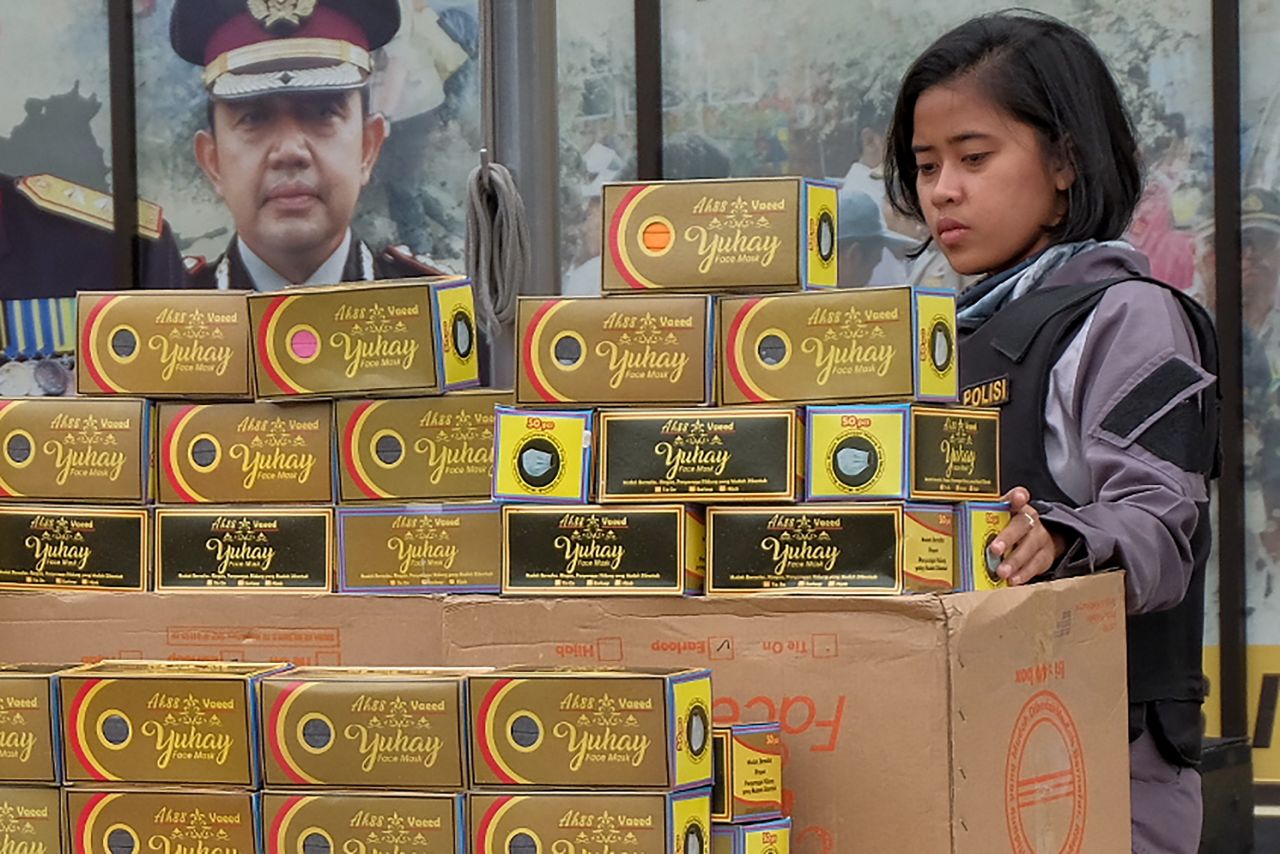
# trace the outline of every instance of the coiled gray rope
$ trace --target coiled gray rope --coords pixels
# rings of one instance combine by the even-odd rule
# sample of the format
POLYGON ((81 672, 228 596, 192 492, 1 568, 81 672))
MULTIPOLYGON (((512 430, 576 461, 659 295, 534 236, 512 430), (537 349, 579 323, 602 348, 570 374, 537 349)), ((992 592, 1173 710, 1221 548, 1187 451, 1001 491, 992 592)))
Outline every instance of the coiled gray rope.
POLYGON ((524 203, 510 170, 498 163, 485 163, 471 172, 468 181, 468 202, 466 216, 466 266, 477 296, 480 318, 492 332, 515 322, 517 299, 531 275, 530 240, 524 203))

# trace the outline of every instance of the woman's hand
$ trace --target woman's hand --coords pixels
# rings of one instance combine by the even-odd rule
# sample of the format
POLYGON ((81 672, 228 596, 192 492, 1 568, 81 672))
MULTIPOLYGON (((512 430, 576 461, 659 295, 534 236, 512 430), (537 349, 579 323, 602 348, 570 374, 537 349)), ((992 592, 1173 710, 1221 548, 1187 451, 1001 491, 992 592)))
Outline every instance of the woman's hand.
POLYGON ((1011 585, 1023 585, 1050 570, 1065 552, 1066 542, 1061 536, 1047 530, 1040 520, 1038 512, 1030 505, 1031 497, 1028 489, 1017 487, 1009 492, 1004 498, 1011 506, 1012 521, 992 542, 988 550, 1001 561, 996 572, 1011 585))

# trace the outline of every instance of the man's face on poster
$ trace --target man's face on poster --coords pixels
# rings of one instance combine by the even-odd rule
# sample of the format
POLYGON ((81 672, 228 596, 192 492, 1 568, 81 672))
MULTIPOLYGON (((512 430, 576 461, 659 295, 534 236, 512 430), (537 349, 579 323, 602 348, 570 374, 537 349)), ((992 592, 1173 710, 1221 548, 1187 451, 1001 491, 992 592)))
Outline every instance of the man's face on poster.
POLYGON ((263 258, 285 255, 322 260, 336 250, 354 215, 361 190, 370 177, 388 131, 382 116, 368 116, 360 91, 345 91, 265 96, 241 100, 212 102, 210 129, 197 135, 196 153, 199 164, 231 212, 239 237, 263 258))

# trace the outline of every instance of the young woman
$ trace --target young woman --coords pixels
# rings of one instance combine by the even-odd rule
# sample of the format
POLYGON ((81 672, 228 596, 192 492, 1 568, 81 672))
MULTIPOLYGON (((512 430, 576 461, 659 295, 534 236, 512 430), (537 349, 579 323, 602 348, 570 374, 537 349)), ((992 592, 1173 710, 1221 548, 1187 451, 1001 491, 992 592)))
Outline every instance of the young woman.
POLYGON ((1132 125, 1114 81, 1094 46, 1081 33, 1047 16, 1005 13, 974 19, 945 35, 921 55, 904 77, 889 138, 886 180, 894 208, 926 224, 931 238, 959 274, 984 277, 959 297, 960 365, 963 387, 1006 388, 1002 461, 1014 519, 991 546, 1001 576, 1014 585, 1116 567, 1126 569, 1134 852, 1196 852, 1202 819, 1199 776, 1200 710, 1206 687, 1201 667, 1205 563, 1209 552, 1208 483, 1217 460, 1216 346, 1210 321, 1200 306, 1149 276, 1148 260, 1120 239, 1142 194, 1142 175, 1132 125))

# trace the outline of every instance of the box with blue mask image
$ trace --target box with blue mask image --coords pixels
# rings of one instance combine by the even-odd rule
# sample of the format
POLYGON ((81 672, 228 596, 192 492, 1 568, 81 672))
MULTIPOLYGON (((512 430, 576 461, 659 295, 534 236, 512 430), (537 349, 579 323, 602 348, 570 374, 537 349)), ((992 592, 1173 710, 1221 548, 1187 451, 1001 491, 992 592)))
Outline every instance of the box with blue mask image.
POLYGON ((811 406, 806 409, 806 500, 815 501, 883 500, 887 499, 940 501, 994 500, 1000 496, 1000 416, 996 410, 957 407, 943 408, 901 404, 895 405, 811 406))
POLYGON ((1010 505, 1006 503, 991 503, 972 502, 961 504, 957 511, 959 532, 958 550, 960 557, 960 588, 965 591, 987 591, 1008 587, 1008 582, 997 574, 1002 559, 990 551, 991 545, 1012 519, 1010 505))
POLYGON ((591 494, 594 414, 589 410, 532 410, 498 406, 495 410, 493 488, 492 497, 498 502, 587 503, 591 494))

